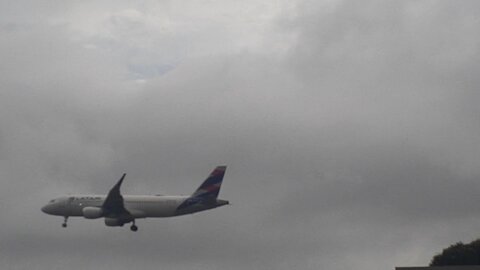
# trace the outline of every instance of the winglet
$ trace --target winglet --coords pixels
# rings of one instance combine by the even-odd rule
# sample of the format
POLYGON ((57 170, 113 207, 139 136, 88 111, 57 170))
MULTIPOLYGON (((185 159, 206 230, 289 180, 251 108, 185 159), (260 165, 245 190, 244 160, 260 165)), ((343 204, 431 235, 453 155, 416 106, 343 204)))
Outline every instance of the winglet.
POLYGON ((115 187, 118 186, 118 189, 120 187, 126 175, 126 173, 124 173, 121 178, 117 183, 115 186, 115 187))
POLYGON ((107 197, 112 193, 120 194, 120 188, 126 175, 126 173, 124 173, 120 179, 112 188, 109 193, 107 197))
POLYGON ((112 188, 109 192, 102 206, 102 208, 110 212, 116 213, 117 212, 122 212, 124 209, 123 202, 123 198, 121 194, 120 193, 120 188, 123 181, 126 175, 125 172, 120 179, 112 188))

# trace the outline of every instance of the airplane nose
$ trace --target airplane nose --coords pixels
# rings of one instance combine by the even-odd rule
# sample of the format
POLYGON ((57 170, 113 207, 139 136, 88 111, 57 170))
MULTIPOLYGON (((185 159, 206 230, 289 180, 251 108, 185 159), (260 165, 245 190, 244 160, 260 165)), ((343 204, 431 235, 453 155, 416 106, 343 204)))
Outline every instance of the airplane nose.
POLYGON ((51 212, 51 207, 48 207, 51 205, 46 205, 42 207, 41 210, 43 212, 47 214, 50 214, 51 212))

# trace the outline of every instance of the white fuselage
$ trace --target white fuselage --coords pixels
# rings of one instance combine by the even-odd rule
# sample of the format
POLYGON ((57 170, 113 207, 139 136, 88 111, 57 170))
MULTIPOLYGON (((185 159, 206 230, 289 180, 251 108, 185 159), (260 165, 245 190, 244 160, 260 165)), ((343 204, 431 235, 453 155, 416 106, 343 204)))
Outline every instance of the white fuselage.
MULTIPOLYGON (((184 210, 179 211, 178 208, 189 196, 148 195, 123 195, 125 209, 132 214, 133 218, 162 217, 168 217, 189 214, 214 208, 228 203, 218 199, 216 205, 197 205, 184 210)), ((58 198, 51 201, 41 209, 45 212, 53 215, 64 216, 83 216, 83 209, 86 207, 101 207, 106 197, 105 195, 72 195, 58 198)))

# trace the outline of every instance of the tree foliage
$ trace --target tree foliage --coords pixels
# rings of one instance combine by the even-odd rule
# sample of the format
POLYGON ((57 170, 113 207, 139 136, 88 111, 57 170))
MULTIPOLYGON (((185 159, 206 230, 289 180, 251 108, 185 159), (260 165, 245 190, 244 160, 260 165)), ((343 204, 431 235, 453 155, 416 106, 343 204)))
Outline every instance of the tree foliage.
POLYGON ((453 245, 445 249, 439 254, 433 257, 430 266, 436 266, 459 265, 480 265, 480 238, 468 244, 464 244, 460 242, 453 245))

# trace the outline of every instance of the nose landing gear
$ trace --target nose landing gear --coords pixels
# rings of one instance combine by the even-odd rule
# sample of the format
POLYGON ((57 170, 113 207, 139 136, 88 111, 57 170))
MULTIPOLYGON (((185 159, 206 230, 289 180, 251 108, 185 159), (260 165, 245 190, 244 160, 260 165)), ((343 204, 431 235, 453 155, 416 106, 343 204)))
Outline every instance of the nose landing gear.
POLYGON ((138 228, 135 224, 135 220, 134 221, 133 219, 132 224, 130 228, 132 232, 133 230, 135 233, 138 229, 138 228))
POLYGON ((67 224, 68 216, 65 216, 64 218, 64 222, 62 223, 62 227, 65 228, 67 227, 67 224))

